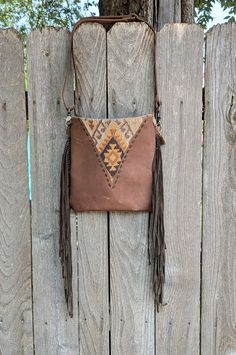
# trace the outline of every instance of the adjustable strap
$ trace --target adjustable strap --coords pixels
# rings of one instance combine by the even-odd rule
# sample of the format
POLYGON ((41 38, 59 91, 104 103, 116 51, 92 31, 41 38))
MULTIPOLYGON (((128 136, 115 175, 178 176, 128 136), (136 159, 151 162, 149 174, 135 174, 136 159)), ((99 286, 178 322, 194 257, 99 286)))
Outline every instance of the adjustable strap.
POLYGON ((61 95, 64 106, 67 112, 67 117, 71 116, 71 112, 75 109, 75 105, 69 106, 66 104, 64 95, 66 86, 68 80, 69 68, 68 68, 66 73, 64 81, 61 92, 61 95))
MULTIPOLYGON (((71 54, 74 70, 76 76, 76 69, 74 57, 73 52, 73 37, 75 32, 81 24, 86 23, 98 23, 103 25, 110 24, 114 24, 118 22, 142 22, 147 24, 151 28, 154 33, 154 65, 155 87, 155 109, 156 121, 159 126, 160 118, 160 101, 158 91, 156 72, 156 39, 154 27, 149 24, 148 22, 141 18, 137 14, 132 13, 128 15, 116 16, 96 16, 83 18, 78 21, 74 26, 72 31, 71 46, 71 54)), ((64 96, 65 88, 67 83, 68 77, 68 71, 67 71, 62 89, 62 93, 61 94, 64 105, 67 111, 68 118, 73 110, 75 110, 75 105, 71 106, 67 106, 64 96)), ((77 86, 75 92, 75 97, 78 101, 77 92, 77 86)))

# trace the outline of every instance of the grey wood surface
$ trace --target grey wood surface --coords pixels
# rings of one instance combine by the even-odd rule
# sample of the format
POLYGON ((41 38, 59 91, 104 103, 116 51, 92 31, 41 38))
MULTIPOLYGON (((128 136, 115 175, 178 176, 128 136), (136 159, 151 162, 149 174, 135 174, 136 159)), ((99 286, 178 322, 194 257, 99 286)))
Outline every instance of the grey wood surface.
MULTIPOLYGON (((108 266, 108 237, 107 212, 84 212, 78 214, 78 257, 79 309, 80 355, 94 354, 101 355, 109 354, 109 281, 108 277, 109 273, 108 266)), ((104 27, 99 24, 84 24, 75 32, 73 44, 79 100, 78 107, 78 114, 83 117, 101 118, 106 117, 107 110, 106 95, 106 32, 104 27)), ((94 182, 96 185, 96 176, 94 182)))
POLYGON ((165 24, 174 23, 180 23, 181 21, 181 0, 160 0, 156 3, 158 3, 158 32, 165 24))
MULTIPOLYGON (((164 173, 166 249, 166 282, 164 288, 164 300, 167 304, 155 314, 147 253, 147 233, 148 213, 71 213, 74 305, 74 319, 67 316, 58 250, 59 242, 59 184, 61 157, 66 137, 63 117, 66 113, 61 100, 61 90, 65 73, 69 69, 69 78, 65 94, 68 105, 73 102, 73 82, 70 58, 70 34, 64 29, 49 28, 31 32, 28 43, 28 101, 31 141, 32 209, 32 249, 30 235, 30 214, 28 194, 26 135, 26 118, 23 64, 23 47, 19 35, 13 30, 0 30, 0 280, 0 355, 34 354, 39 355, 86 355, 90 354, 165 355, 231 355, 236 353, 235 318, 235 252, 236 134, 235 42, 236 24, 217 25, 207 33, 205 84, 205 122, 203 172, 203 210, 201 205, 202 173, 201 151, 202 109, 202 65, 203 33, 197 25, 175 24, 165 25, 157 35, 157 67, 158 89, 160 96, 163 134, 167 144, 162 148, 164 173), (203 220, 203 238, 201 247, 201 216, 203 220)), ((153 33, 145 24, 138 23, 124 24, 118 23, 107 33, 100 24, 83 24, 75 37, 76 64, 78 68, 79 115, 87 117, 114 117, 134 116, 152 112, 154 108, 153 33)))
MULTIPOLYGON (((151 276, 147 253, 147 239, 148 213, 110 213, 110 285, 111 307, 111 354, 136 354, 154 354, 154 304, 150 276, 151 276)), ((154 68, 153 47, 154 35, 152 31, 145 23, 135 23, 129 24, 119 23, 114 25, 107 35, 108 81, 108 118, 138 116, 142 114, 152 113, 154 108, 154 68)))
POLYGON ((31 281, 31 253, 30 230, 30 213, 28 193, 27 162, 26 139, 27 132, 26 127, 26 117, 24 83, 23 46, 21 38, 15 30, 0 30, 0 355, 33 354, 32 306, 31 281))
POLYGON ((163 149, 165 216, 166 260, 166 283, 164 289, 164 301, 167 303, 156 316, 156 348, 157 354, 166 355, 174 354, 195 355, 199 354, 200 291, 201 212, 201 181, 202 177, 201 164, 201 131, 202 109, 202 81, 203 65, 202 61, 203 31, 196 25, 174 24, 165 26, 157 35, 157 69, 158 87, 161 103, 161 110, 163 133, 166 143, 163 149))
POLYGON ((214 26, 207 34, 206 51, 205 98, 205 110, 204 163, 203 198, 203 250, 202 263, 203 267, 202 274, 202 355, 213 355, 236 354, 236 344, 235 322, 236 314, 236 281, 236 260, 235 256, 236 244, 236 74, 235 70, 236 58, 236 24, 231 24, 214 26))
MULTIPOLYGON (((31 142, 32 209, 32 242, 34 325, 35 355, 78 354, 78 316, 77 302, 74 302, 74 319, 68 318, 64 296, 64 290, 59 257, 59 204, 60 168, 62 154, 66 137, 64 121, 66 114, 61 98, 61 90, 65 74, 70 65, 70 34, 64 29, 47 28, 42 30, 35 30, 30 35, 28 43, 28 94, 31 142)), ((68 85, 66 92, 68 103, 72 104, 73 88, 70 71, 68 85)), ((77 260, 73 258, 73 270, 77 269, 77 260)), ((76 248, 76 242, 74 238, 72 248, 76 248)), ((76 287, 74 296, 77 301, 76 287)), ((73 275, 76 279, 76 271, 73 275)))

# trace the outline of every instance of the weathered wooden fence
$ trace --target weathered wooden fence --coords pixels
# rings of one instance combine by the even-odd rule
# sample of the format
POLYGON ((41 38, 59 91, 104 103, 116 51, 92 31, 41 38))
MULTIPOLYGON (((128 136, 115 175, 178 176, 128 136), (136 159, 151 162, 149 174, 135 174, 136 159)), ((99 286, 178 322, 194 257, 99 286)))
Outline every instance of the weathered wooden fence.
MULTIPOLYGON (((52 28, 34 31, 28 38, 28 108, 25 104, 23 46, 20 37, 14 30, 0 30, 0 355, 26 354, 47 355, 61 354, 100 355, 116 354, 125 355, 209 355, 236 354, 236 75, 236 24, 219 25, 210 30, 206 37, 206 57, 205 76, 203 82, 203 54, 204 34, 196 25, 172 24, 164 26, 157 34, 157 73, 161 103, 162 123, 166 144, 163 148, 165 195, 165 216, 167 255, 166 278, 164 299, 167 304, 155 314, 147 254, 147 229, 148 215, 144 213, 85 213, 71 216, 73 247, 74 319, 67 318, 58 252, 59 182, 61 157, 65 140, 64 109, 60 94, 65 73, 69 68, 70 76, 66 90, 67 102, 73 101, 73 76, 70 59, 70 34, 64 29, 57 30, 52 28), (32 202, 30 207, 28 191, 26 137, 26 113, 29 117, 31 145, 32 202), (204 142, 202 155, 202 87, 204 83, 204 142)), ((153 32, 143 23, 122 24, 118 23, 107 32, 100 24, 83 24, 74 38, 75 59, 79 67, 79 114, 88 117, 120 117, 138 115, 154 111, 153 32)))

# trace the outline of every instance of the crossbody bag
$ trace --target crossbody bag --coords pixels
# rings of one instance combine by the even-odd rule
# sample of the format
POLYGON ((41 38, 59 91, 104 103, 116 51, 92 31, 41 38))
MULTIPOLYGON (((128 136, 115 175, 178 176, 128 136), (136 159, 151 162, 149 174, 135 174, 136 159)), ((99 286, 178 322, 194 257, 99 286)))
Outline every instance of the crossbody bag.
MULTIPOLYGON (((64 280, 65 296, 69 314, 73 318, 72 262, 71 257, 71 245, 70 208, 76 212, 93 211, 145 211, 150 213, 148 229, 148 250, 149 262, 152 266, 152 277, 155 305, 159 312, 159 304, 163 303, 163 287, 165 280, 165 251, 166 247, 164 239, 164 215, 163 180, 161 146, 165 143, 160 131, 160 104, 157 93, 156 70, 155 71, 155 112, 149 112, 137 117, 127 117, 111 119, 104 117, 99 118, 83 117, 76 115, 75 106, 71 107, 67 106, 64 99, 65 79, 62 96, 67 111, 66 126, 68 136, 62 158, 61 173, 60 218, 60 231, 59 252, 64 280)), ((96 23, 112 25, 117 22, 145 22, 133 13, 127 16, 91 17, 82 19, 75 24, 72 32, 71 47, 72 60, 74 68, 76 84, 79 79, 76 69, 73 50, 73 37, 78 28, 84 23, 96 23)), ((74 93, 78 96, 77 84, 74 93)))

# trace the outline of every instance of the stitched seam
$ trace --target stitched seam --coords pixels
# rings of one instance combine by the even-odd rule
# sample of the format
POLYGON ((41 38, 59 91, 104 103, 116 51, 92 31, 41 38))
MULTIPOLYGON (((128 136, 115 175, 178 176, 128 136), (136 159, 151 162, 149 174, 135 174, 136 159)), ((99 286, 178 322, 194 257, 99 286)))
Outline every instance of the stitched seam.
POLYGON ((88 132, 87 128, 85 126, 82 122, 82 120, 78 118, 79 122, 87 137, 90 142, 95 153, 100 166, 101 166, 102 170, 104 173, 109 186, 112 187, 111 180, 109 176, 106 171, 106 167, 102 160, 101 159, 98 152, 97 151, 95 144, 92 138, 88 132))
POLYGON ((114 181, 114 188, 116 184, 121 172, 122 167, 126 160, 128 154, 132 148, 135 141, 142 129, 146 123, 148 119, 148 117, 145 117, 143 121, 139 128, 133 137, 130 143, 128 148, 125 153, 121 163, 118 168, 114 181))

